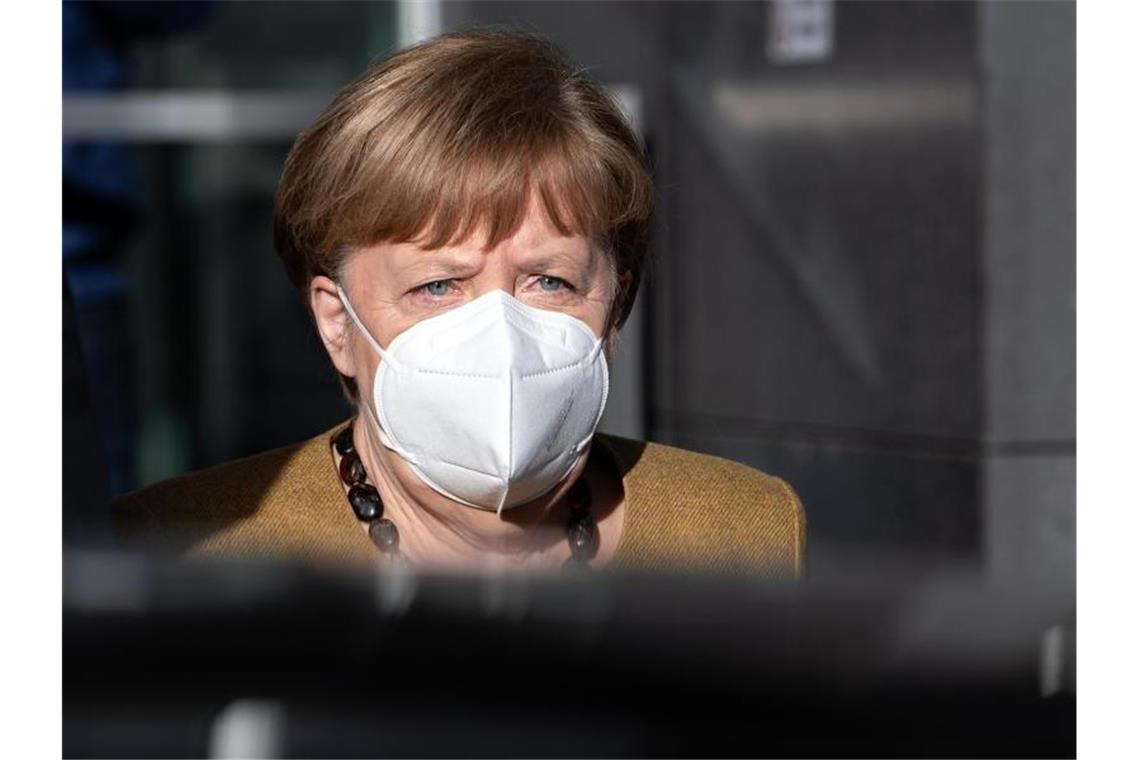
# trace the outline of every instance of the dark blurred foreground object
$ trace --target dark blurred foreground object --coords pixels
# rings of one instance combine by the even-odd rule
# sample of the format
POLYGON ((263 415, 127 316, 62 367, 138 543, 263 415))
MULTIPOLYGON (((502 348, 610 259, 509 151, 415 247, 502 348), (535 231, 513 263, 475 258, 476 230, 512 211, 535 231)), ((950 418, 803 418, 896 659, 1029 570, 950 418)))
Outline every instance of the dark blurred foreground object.
POLYGON ((1075 747, 1074 595, 993 589, 949 577, 893 582, 770 584, 745 578, 627 576, 445 578, 389 571, 375 577, 323 574, 288 564, 160 564, 137 555, 69 554, 64 566, 64 756, 272 756, 285 757, 434 756, 1074 756, 1075 747))

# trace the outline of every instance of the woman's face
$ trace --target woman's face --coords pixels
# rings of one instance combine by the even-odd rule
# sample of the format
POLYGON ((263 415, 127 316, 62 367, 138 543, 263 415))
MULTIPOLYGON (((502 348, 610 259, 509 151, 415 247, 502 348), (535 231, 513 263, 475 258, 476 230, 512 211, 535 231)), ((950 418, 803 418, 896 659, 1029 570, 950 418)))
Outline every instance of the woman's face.
MULTIPOLYGON (((533 307, 566 313, 588 324, 600 338, 619 290, 619 282, 608 255, 584 236, 561 236, 534 203, 517 232, 492 249, 484 251, 478 239, 439 249, 425 250, 413 243, 384 243, 354 251, 344 265, 341 283, 362 322, 384 348, 412 325, 499 289, 533 307)), ((310 294, 322 337, 338 370, 356 380, 359 388, 370 388, 380 360, 359 330, 352 330, 330 279, 315 277, 310 294)))
MULTIPOLYGON (((386 243, 356 250, 346 261, 340 281, 361 322, 381 346, 388 347, 397 336, 420 321, 439 315, 500 288, 530 306, 570 314, 589 326, 601 338, 616 299, 630 277, 617 277, 607 254, 583 236, 563 236, 550 226, 545 215, 533 207, 516 233, 492 249, 483 251, 480 240, 428 251, 410 243, 386 243)), ((354 327, 337 293, 336 283, 326 277, 315 277, 310 285, 310 299, 322 339, 338 371, 355 379, 363 403, 368 403, 380 359, 362 332, 354 327)), ((405 463, 380 447, 376 450, 403 489, 423 504, 443 499, 412 473, 405 463)), ((505 511, 503 519, 526 521, 535 509, 539 515, 557 501, 560 489, 522 507, 505 511)), ((565 483, 574 482, 587 461, 584 452, 565 483)))

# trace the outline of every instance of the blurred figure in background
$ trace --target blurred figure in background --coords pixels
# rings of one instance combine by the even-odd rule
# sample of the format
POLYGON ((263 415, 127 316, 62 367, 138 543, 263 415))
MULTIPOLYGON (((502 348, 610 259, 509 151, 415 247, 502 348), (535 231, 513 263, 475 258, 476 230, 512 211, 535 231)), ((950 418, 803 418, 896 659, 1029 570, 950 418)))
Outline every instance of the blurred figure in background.
MULTIPOLYGON (((63 146, 63 228, 65 408, 65 497, 69 516, 80 516, 65 521, 65 538, 70 541, 99 542, 106 540, 105 522, 96 514, 105 510, 105 492, 120 493, 134 487, 133 467, 135 418, 134 357, 126 312, 128 289, 122 255, 136 222, 139 189, 128 147, 112 142, 65 142, 63 146)), ((133 43, 199 28, 211 14, 212 2, 64 2, 63 6, 63 91, 69 95, 126 89, 130 79, 129 50, 133 43)))

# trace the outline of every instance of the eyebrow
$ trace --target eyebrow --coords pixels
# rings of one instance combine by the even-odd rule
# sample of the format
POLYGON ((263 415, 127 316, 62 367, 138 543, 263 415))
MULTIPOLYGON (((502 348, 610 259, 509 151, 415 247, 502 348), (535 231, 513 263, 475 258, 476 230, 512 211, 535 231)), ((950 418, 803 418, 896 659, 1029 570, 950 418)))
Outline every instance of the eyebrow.
POLYGON ((416 258, 413 263, 404 270, 408 277, 412 279, 431 276, 452 277, 467 274, 478 268, 476 260, 468 257, 450 256, 436 252, 432 252, 416 258))
POLYGON ((547 251, 539 251, 519 257, 519 265, 529 269, 542 269, 554 265, 562 265, 576 270, 585 271, 589 269, 592 258, 592 253, 584 259, 563 249, 555 249, 547 251))
MULTIPOLYGON (((418 256, 403 270, 402 275, 410 281, 419 281, 427 278, 442 279, 467 276, 478 270, 482 263, 482 258, 460 253, 445 253, 438 251, 427 251, 418 256)), ((589 253, 585 260, 561 247, 554 247, 546 250, 539 250, 525 253, 518 259, 518 265, 526 269, 537 271, 546 270, 560 265, 581 275, 589 271, 592 260, 593 252, 589 253)), ((480 257, 485 254, 475 254, 480 257)))

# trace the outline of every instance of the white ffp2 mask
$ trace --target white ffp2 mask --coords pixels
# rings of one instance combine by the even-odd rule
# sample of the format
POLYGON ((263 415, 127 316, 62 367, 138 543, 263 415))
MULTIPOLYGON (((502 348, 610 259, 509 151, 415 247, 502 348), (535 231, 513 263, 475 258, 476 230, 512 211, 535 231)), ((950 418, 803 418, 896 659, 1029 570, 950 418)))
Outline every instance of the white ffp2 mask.
POLYGON ((442 495, 468 505, 499 512, 546 494, 568 475, 592 438, 607 400, 610 379, 601 341, 585 323, 569 315, 527 306, 502 290, 494 290, 463 305, 414 324, 382 348, 360 321, 342 287, 337 290, 348 313, 381 359, 374 381, 372 397, 375 416, 366 399, 362 402, 384 445, 398 453, 424 482, 442 495))

